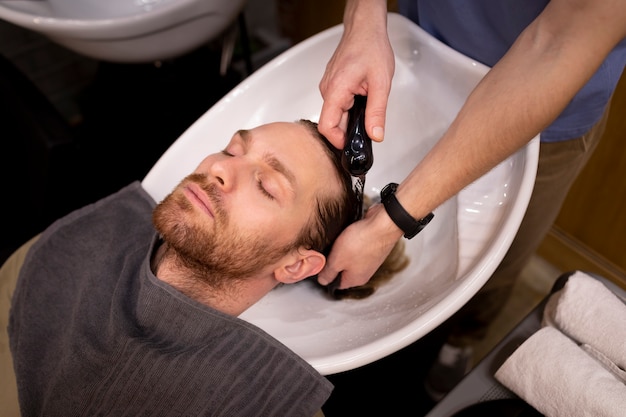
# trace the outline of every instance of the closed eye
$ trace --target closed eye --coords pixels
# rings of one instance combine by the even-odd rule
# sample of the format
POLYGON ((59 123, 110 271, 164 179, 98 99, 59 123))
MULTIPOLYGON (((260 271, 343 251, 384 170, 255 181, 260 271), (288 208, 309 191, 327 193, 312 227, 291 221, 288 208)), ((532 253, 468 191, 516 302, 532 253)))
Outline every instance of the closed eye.
MULTIPOLYGON (((275 197, 269 192, 267 190, 263 185, 261 178, 257 178, 256 183, 257 181, 257 186, 258 188, 265 197, 271 200, 275 200, 275 197)), ((220 154, 222 154, 229 157, 233 157, 236 156, 227 149, 223 149, 220 154)))
POLYGON ((263 186, 263 184, 261 180, 257 180, 257 185, 262 194, 271 200, 275 200, 274 196, 269 193, 263 186))

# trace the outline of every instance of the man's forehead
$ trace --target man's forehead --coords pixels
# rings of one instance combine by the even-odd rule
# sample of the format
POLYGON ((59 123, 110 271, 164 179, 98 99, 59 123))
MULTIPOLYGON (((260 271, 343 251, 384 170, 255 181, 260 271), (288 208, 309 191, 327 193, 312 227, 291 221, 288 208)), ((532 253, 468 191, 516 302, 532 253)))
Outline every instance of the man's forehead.
POLYGON ((248 142, 254 138, 260 137, 261 138, 270 140, 280 135, 288 135, 292 138, 313 138, 313 136, 306 126, 299 123, 291 122, 273 122, 260 125, 251 129, 239 129, 236 133, 240 135, 244 141, 248 142))
MULTIPOLYGON (((292 122, 276 122, 256 127, 252 129, 242 129, 237 131, 233 139, 240 138, 244 145, 250 146, 254 143, 258 142, 268 147, 268 151, 279 151, 285 149, 289 149, 290 152, 295 151, 288 148, 288 145, 297 144, 300 146, 307 146, 310 144, 319 150, 319 154, 323 155, 323 145, 307 127, 301 124, 292 122)), ((306 149, 297 149, 303 151, 306 149)))
MULTIPOLYGON (((307 126, 291 122, 275 122, 270 124, 262 125, 251 130, 245 129, 238 130, 233 138, 236 143, 239 139, 247 150, 256 148, 261 151, 262 158, 273 170, 285 176, 292 185, 307 183, 307 187, 312 186, 307 180, 318 177, 319 163, 324 163, 320 159, 331 163, 325 152, 322 143, 316 139, 307 126), (297 147, 292 146, 297 143, 297 147)), ((324 173, 329 170, 323 169, 324 173)))
POLYGON ((267 138, 270 145, 268 152, 276 152, 276 157, 291 169, 297 176, 300 183, 307 183, 307 187, 320 188, 316 185, 326 184, 321 189, 327 189, 331 183, 339 183, 335 178, 332 159, 323 142, 311 129, 315 129, 314 125, 310 126, 297 122, 274 122, 249 130, 243 130, 239 131, 243 141, 251 141, 257 138, 267 138), (273 137, 279 136, 286 140, 278 148, 271 145, 273 137), (297 144, 296 150, 288 145, 297 144), (315 180, 316 186, 309 182, 315 180))

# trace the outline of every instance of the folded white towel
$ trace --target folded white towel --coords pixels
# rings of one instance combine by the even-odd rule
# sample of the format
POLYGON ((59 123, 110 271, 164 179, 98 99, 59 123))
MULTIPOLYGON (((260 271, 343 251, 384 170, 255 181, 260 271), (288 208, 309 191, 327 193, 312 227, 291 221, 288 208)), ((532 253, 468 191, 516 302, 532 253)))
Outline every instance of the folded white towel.
POLYGON ((626 413, 626 385, 620 381, 570 339, 552 327, 544 327, 527 339, 504 363, 495 374, 496 379, 547 417, 624 417, 626 413))
POLYGON ((586 344, 583 344, 579 346, 589 355, 594 359, 600 363, 605 369, 613 374, 616 378, 626 384, 626 372, 620 368, 605 355, 601 352, 591 346, 586 344))
POLYGON ((543 324, 553 326, 580 344, 586 344, 600 352, 623 370, 626 369, 626 304, 600 281, 582 272, 578 271, 569 277, 564 287, 550 297, 544 309, 543 324))

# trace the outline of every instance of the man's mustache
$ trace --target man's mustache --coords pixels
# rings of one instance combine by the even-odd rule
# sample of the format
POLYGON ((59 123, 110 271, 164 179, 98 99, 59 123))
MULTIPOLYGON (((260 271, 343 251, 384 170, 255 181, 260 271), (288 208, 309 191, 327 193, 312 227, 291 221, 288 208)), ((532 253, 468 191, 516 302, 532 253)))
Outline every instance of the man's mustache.
POLYGON ((194 183, 200 187, 207 195, 213 207, 214 213, 216 216, 222 220, 226 220, 226 214, 223 208, 223 203, 222 196, 216 184, 209 181, 207 175, 199 173, 191 173, 187 178, 187 180, 194 183))

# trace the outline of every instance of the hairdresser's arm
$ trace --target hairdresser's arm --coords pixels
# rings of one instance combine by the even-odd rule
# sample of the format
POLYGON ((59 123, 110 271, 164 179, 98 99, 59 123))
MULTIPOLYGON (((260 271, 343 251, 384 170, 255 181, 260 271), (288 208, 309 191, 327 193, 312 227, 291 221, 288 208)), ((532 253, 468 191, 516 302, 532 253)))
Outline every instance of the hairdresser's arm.
POLYGON ((387 0, 347 0, 344 16, 344 31, 340 43, 329 62, 319 87, 324 101, 319 120, 319 130, 338 148, 343 148, 347 119, 347 112, 353 105, 354 95, 368 96, 365 120, 367 132, 372 139, 379 142, 383 140, 386 110, 394 69, 394 58, 387 34, 387 0))
MULTIPOLYGON (((519 149, 554 120, 597 69, 613 47, 626 36, 626 3, 622 0, 551 0, 541 14, 520 36, 508 52, 483 79, 471 94, 448 130, 433 148, 400 185, 396 195, 401 204, 417 219, 424 216, 519 149)), ((345 230, 336 241, 325 268, 319 275, 320 283, 328 283, 342 271, 341 289, 366 283, 388 254, 402 233, 391 221, 380 204, 364 220, 355 223, 345 230)))

